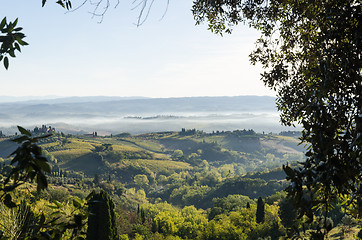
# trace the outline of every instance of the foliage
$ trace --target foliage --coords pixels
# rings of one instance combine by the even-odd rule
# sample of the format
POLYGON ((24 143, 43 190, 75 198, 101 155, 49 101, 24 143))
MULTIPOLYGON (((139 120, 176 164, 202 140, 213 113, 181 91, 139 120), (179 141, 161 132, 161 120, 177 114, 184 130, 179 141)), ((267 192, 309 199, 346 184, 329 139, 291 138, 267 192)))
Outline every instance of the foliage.
POLYGON ((3 61, 4 66, 7 70, 9 66, 9 60, 8 56, 15 58, 15 51, 17 51, 21 52, 21 47, 19 46, 24 46, 28 45, 28 43, 24 41, 25 36, 22 32, 21 33, 22 29, 21 27, 17 27, 18 19, 17 19, 13 22, 8 22, 5 16, 0 23, 0 62, 3 61))
POLYGON ((264 202, 261 197, 259 197, 257 203, 256 218, 256 222, 259 223, 263 223, 265 219, 265 206, 264 202))
POLYGON ((34 217, 32 212, 30 211, 29 206, 26 205, 25 201, 22 201, 18 209, 9 208, 4 205, 0 203, 0 211, 1 219, 0 224, 0 239, 4 239, 1 236, 2 235, 11 239, 18 239, 22 236, 27 234, 30 225, 34 224, 34 217))
POLYGON ((48 236, 48 239, 60 239, 67 235, 74 238, 82 239, 82 230, 86 216, 83 210, 84 203, 78 198, 73 198, 73 209, 72 214, 64 210, 65 206, 54 199, 54 205, 48 205, 54 210, 52 214, 46 215, 42 211, 34 213, 26 202, 26 195, 20 196, 21 202, 19 206, 16 201, 16 194, 20 186, 36 179, 37 194, 46 189, 48 184, 44 171, 50 173, 50 167, 46 158, 42 154, 42 150, 36 143, 41 140, 50 136, 48 135, 33 137, 29 131, 19 126, 18 129, 22 135, 11 140, 21 145, 9 156, 14 156, 9 164, 15 165, 11 170, 7 178, 2 182, 3 186, 0 190, 2 192, 0 204, 2 208, 2 218, 7 219, 13 223, 6 225, 7 221, 1 220, 5 225, 1 227, 7 231, 0 231, 0 238, 3 239, 43 239, 43 236, 48 236))
POLYGON ((303 143, 308 145, 306 161, 298 169, 284 168, 292 185, 287 189, 297 205, 301 215, 305 214, 311 218, 313 214, 312 207, 316 206, 324 208, 326 212, 330 209, 331 203, 346 195, 350 196, 348 204, 352 206, 352 212, 357 216, 361 217, 361 175, 362 165, 361 161, 362 137, 362 98, 361 53, 362 40, 360 36, 362 14, 360 1, 290 1, 255 1, 251 0, 239 1, 219 1, 197 0, 193 6, 193 13, 197 23, 208 21, 210 29, 217 33, 230 32, 229 24, 234 25, 244 21, 261 32, 262 36, 257 42, 257 48, 251 55, 251 63, 259 62, 266 70, 262 75, 262 79, 266 85, 278 92, 277 106, 281 113, 281 122, 286 125, 301 124, 304 129, 301 139, 303 143))
POLYGON ((142 187, 146 187, 149 183, 149 181, 146 175, 142 174, 139 174, 134 177, 134 181, 138 186, 142 187))
POLYGON ((243 208, 247 208, 248 205, 250 209, 250 203, 253 203, 253 200, 246 196, 240 195, 228 195, 227 197, 221 198, 214 198, 213 200, 214 204, 212 208, 210 210, 208 215, 208 219, 210 220, 214 219, 217 215, 224 214, 229 214, 230 212, 234 212, 242 210, 243 208))
POLYGON ((118 239, 117 229, 115 224, 114 205, 109 195, 105 191, 101 190, 98 194, 94 190, 90 195, 90 199, 88 202, 88 210, 89 212, 88 221, 87 240, 96 240, 100 239, 109 240, 114 240, 118 239))
POLYGON ((14 196, 20 194, 17 199, 22 201, 11 209, 0 203, 0 240, 11 239, 17 239, 21 240, 26 239, 44 239, 45 235, 49 239, 54 240, 63 239, 84 239, 85 235, 83 229, 85 225, 85 221, 87 214, 84 207, 85 202, 76 197, 73 197, 70 203, 66 203, 64 204, 56 200, 52 202, 42 199, 32 203, 34 196, 28 197, 24 189, 18 189, 13 192, 14 196))
POLYGON ((47 180, 45 176, 44 172, 50 173, 50 167, 46 158, 42 155, 42 151, 40 147, 36 144, 40 139, 48 137, 48 135, 41 136, 37 137, 32 137, 31 133, 22 127, 18 126, 18 130, 23 134, 21 136, 11 140, 21 145, 10 155, 15 157, 11 160, 11 165, 16 165, 11 170, 8 176, 3 183, 3 188, 0 189, 0 191, 4 192, 1 197, 2 200, 4 197, 4 204, 10 207, 15 207, 15 205, 11 200, 11 196, 9 193, 19 186, 27 182, 36 180, 38 192, 47 188, 48 184, 47 180))

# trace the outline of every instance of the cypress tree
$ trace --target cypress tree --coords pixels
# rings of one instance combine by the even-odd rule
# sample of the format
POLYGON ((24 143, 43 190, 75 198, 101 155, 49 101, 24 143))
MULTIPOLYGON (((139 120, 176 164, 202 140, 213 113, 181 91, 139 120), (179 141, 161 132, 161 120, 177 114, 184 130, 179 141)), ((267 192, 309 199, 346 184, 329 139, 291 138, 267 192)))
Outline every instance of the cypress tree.
POLYGON ((141 208, 141 219, 143 224, 145 221, 145 215, 144 210, 145 209, 141 208))
POLYGON ((265 218, 265 208, 264 203, 261 197, 259 197, 257 203, 256 218, 256 222, 259 223, 263 223, 265 218))
POLYGON ((157 220, 158 231, 159 233, 163 233, 162 227, 161 224, 160 219, 157 220))
POLYGON ((88 219, 87 240, 119 240, 115 221, 114 204, 107 192, 102 190, 97 194, 94 190, 92 193, 92 198, 88 202, 88 208, 89 214, 88 219))
POLYGON ((151 229, 153 233, 159 232, 158 231, 158 224, 156 219, 153 219, 152 224, 152 228, 151 229))

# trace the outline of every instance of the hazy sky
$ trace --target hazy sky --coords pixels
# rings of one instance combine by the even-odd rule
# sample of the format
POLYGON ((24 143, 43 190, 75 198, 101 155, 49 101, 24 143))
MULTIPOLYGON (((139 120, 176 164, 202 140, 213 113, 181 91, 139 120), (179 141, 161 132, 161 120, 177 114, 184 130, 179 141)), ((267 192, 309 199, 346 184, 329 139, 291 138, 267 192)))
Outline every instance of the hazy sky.
MULTIPOLYGON (((53 1, 49 0, 44 8, 41 8, 41 0, 0 0, 0 18, 6 15, 9 21, 19 17, 19 25, 23 27, 29 46, 23 48, 22 53, 18 53, 16 59, 10 59, 10 66, 8 71, 0 67, 1 96, 43 96, 47 95, 70 96, 137 96, 160 97, 213 96, 257 95, 274 95, 272 91, 268 90, 259 79, 261 68, 249 64, 248 57, 259 34, 255 31, 243 25, 237 27, 232 34, 221 37, 208 31, 206 25, 196 27, 191 11, 192 0, 171 1, 165 16, 161 19, 166 8, 166 0, 156 0, 147 20, 140 28, 135 25, 139 10, 133 10, 133 0, 123 0, 116 9, 110 8, 101 24, 98 24, 99 18, 92 18, 90 4, 72 12, 68 13, 53 1)), ((72 0, 73 6, 82 1, 72 0)))

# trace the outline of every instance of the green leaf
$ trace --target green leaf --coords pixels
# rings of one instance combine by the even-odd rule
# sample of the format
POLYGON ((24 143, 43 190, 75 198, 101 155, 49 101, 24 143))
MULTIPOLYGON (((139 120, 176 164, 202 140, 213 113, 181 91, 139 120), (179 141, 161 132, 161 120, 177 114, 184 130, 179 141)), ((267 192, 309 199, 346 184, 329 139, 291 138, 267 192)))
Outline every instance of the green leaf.
POLYGON ((9 62, 8 57, 5 57, 3 62, 4 64, 5 69, 7 70, 9 66, 9 62))
POLYGON ((16 40, 21 39, 23 39, 25 36, 26 35, 21 32, 17 32, 13 34, 13 35, 16 40))
POLYGON ((17 126, 20 133, 24 135, 31 136, 31 133, 27 130, 24 128, 20 126, 17 126))
POLYGON ((41 170, 49 173, 51 172, 51 170, 50 166, 47 162, 39 160, 40 159, 36 159, 35 161, 38 166, 39 166, 41 170))
POLYGON ((21 45, 24 46, 24 42, 21 37, 17 36, 15 36, 16 41, 21 45))
MULTIPOLYGON (((52 209, 58 209, 58 207, 53 205, 48 205, 46 206, 52 209)), ((54 212, 50 215, 53 215, 54 214, 55 216, 54 212)))
POLYGON ((73 198, 73 206, 76 208, 80 208, 82 206, 82 202, 78 197, 74 197, 76 198, 73 198))
POLYGON ((12 26, 15 27, 16 26, 18 22, 18 18, 15 18, 17 19, 13 22, 12 26))
POLYGON ((9 50, 9 55, 14 58, 16 57, 14 51, 15 50, 11 50, 10 52, 9 50))
POLYGON ((291 178, 291 179, 295 177, 295 173, 289 166, 283 165, 283 169, 284 171, 287 175, 287 176, 291 178))
POLYGON ((53 203, 56 204, 57 207, 60 208, 64 208, 64 205, 59 202, 60 201, 54 200, 53 203))
POLYGON ((65 6, 62 0, 58 0, 56 3, 60 5, 64 8, 65 8, 65 6))
MULTIPOLYGON (((14 43, 15 48, 20 52, 21 52, 21 49, 18 43, 14 43)), ((0 61, 1 61, 1 60, 0 59, 0 61)))
POLYGON ((94 190, 84 199, 88 201, 89 200, 95 195, 95 191, 94 190))
POLYGON ((0 29, 3 29, 6 23, 6 17, 4 17, 1 22, 0 25, 0 29))
POLYGON ((50 136, 52 136, 51 132, 50 134, 43 135, 38 137, 33 138, 35 139, 41 139, 46 138, 50 136))
POLYGON ((37 175, 37 191, 39 192, 47 188, 48 187, 48 183, 46 177, 40 172, 38 172, 37 175))
MULTIPOLYGON (((21 143, 22 142, 31 139, 27 136, 21 136, 17 138, 11 140, 12 142, 21 143)), ((12 154, 11 154, 12 156, 15 152, 12 154)))
POLYGON ((33 153, 39 160, 43 160, 44 161, 45 158, 45 161, 46 161, 48 160, 44 157, 43 156, 44 159, 40 159, 43 158, 38 155, 41 155, 42 154, 42 150, 41 147, 37 146, 39 145, 33 144, 31 148, 31 153, 33 153))

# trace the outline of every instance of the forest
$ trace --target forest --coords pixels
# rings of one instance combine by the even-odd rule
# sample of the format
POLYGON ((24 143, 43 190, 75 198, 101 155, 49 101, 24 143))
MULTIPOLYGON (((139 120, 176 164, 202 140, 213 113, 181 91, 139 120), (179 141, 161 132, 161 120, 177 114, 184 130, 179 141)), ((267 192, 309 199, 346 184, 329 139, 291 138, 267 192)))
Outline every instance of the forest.
MULTIPOLYGON (((36 236, 40 239, 286 239, 296 234, 308 238, 324 230, 324 219, 320 210, 315 210, 316 217, 313 223, 309 223, 306 217, 298 218, 296 210, 284 192, 289 183, 285 180, 286 176, 281 165, 297 166, 304 159, 303 146, 298 146, 299 132, 282 132, 278 134, 261 134, 251 130, 217 131, 208 133, 194 129, 182 129, 178 132, 162 132, 133 135, 126 133, 106 136, 88 135, 74 135, 54 132, 49 136, 37 139, 42 151, 42 155, 48 159, 49 167, 45 174, 47 189, 38 192, 36 185, 43 184, 36 179, 34 183, 25 183, 8 193, 7 200, 1 206, 1 227, 2 239, 32 239, 36 236), (108 207, 101 210, 96 201, 105 201, 108 207), (102 231, 105 227, 110 231, 102 231), (13 208, 6 208, 13 204, 13 208)), ((357 236, 360 225, 357 220, 348 214, 348 210, 338 202, 327 218, 329 235, 337 239, 349 236, 357 236)), ((0 168, 3 181, 17 169, 10 164, 14 157, 6 158, 19 147, 12 140, 22 137, 3 135, 0 142, 0 168)), ((37 128, 32 131, 23 129, 24 133, 29 133, 33 139, 45 135, 37 128)))

